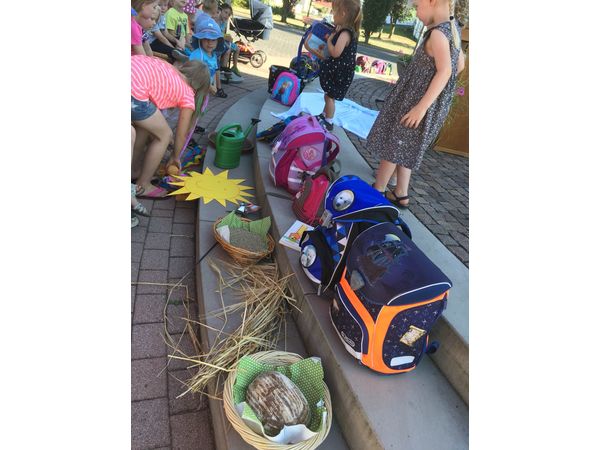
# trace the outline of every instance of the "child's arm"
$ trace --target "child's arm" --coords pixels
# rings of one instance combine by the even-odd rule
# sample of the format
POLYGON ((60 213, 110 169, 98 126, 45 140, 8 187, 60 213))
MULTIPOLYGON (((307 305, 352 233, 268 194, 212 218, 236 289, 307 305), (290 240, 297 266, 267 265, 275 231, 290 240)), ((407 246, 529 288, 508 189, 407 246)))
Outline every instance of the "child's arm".
POLYGON ((143 46, 144 45, 131 45, 132 50, 132 54, 139 55, 146 55, 146 52, 143 46))
POLYGON ((401 118, 400 123, 409 128, 417 128, 429 108, 446 86, 452 72, 450 52, 449 49, 449 41, 441 31, 434 29, 431 34, 429 41, 431 44, 431 50, 436 66, 436 72, 429 86, 421 99, 410 111, 401 118))
POLYGON ((338 38, 335 47, 332 42, 335 33, 331 33, 327 40, 327 44, 329 55, 334 58, 338 58, 342 53, 344 49, 350 42, 351 38, 350 33, 347 31, 340 34, 338 38))
POLYGON ((179 117, 175 134, 174 141, 174 147, 172 155, 169 161, 180 163, 179 156, 188 134, 190 130, 193 110, 188 108, 181 108, 179 112, 179 117))
POLYGON ((153 55, 153 53, 148 41, 144 41, 142 45, 146 55, 152 57, 153 55))
POLYGON ((160 30, 153 32, 153 34, 157 40, 170 47, 174 47, 171 43, 160 30))

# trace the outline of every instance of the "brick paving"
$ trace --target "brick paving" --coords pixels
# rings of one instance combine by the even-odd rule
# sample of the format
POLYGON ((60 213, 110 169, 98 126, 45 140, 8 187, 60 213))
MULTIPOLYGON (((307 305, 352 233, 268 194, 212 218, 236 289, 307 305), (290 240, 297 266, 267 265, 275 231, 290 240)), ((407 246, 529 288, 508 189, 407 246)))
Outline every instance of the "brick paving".
MULTIPOLYGON (((410 210, 454 255, 468 267, 469 263, 469 212, 468 208, 469 194, 468 174, 469 158, 431 150, 427 150, 420 169, 412 174, 409 192, 411 205, 410 210)), ((368 108, 377 110, 380 106, 376 104, 375 99, 385 99, 393 86, 388 82, 370 78, 355 79, 347 93, 348 98, 368 108)), ((376 168, 379 164, 379 159, 365 148, 365 140, 347 131, 349 138, 370 166, 376 168)))
MULTIPOLYGON (((197 212, 197 202, 177 202, 171 199, 141 202, 151 211, 151 218, 140 217, 140 225, 131 231, 132 329, 131 366, 132 382, 132 449, 211 449, 215 448, 209 409, 206 398, 191 393, 177 399, 183 388, 182 380, 189 379, 193 374, 185 361, 175 360, 168 361, 168 355, 171 351, 164 341, 164 314, 167 301, 168 331, 175 340, 181 339, 180 348, 187 354, 194 354, 190 338, 183 332, 186 322, 180 318, 185 312, 184 301, 193 317, 197 314, 195 276, 195 219, 197 212)), ((413 175, 410 192, 412 205, 410 210, 468 267, 468 159, 430 150, 426 155, 420 170, 413 175)), ((269 61, 258 70, 241 63, 240 68, 246 80, 241 84, 223 86, 228 95, 226 99, 212 98, 207 112, 200 122, 207 132, 194 138, 200 145, 206 145, 208 132, 213 131, 223 115, 235 102, 252 91, 267 85, 268 66, 274 61, 269 61)), ((347 97, 369 108, 378 109, 374 99, 385 98, 392 85, 388 83, 374 79, 355 79, 347 97)), ((377 167, 378 160, 366 151, 363 140, 348 132, 350 139, 371 167, 377 167)))
MULTIPOLYGON (((197 315, 195 276, 195 222, 197 210, 197 202, 176 202, 174 198, 164 200, 141 200, 151 213, 151 218, 140 217, 140 225, 131 230, 132 332, 131 353, 131 432, 133 449, 214 449, 215 445, 207 398, 191 393, 177 399, 184 389, 183 382, 194 374, 185 361, 169 360, 167 355, 173 351, 165 344, 164 334, 165 304, 168 320, 168 332, 176 341, 181 338, 180 347, 188 356, 194 353, 192 342, 184 332, 186 321, 182 319, 186 312, 185 302, 193 318, 197 315)), ((207 112, 199 124, 208 130, 201 136, 195 136, 196 142, 206 146, 208 132, 214 130, 225 111, 246 94, 266 84, 266 70, 245 75, 245 83, 223 86, 228 95, 226 99, 212 98, 207 112)), ((246 66, 240 65, 242 73, 246 66)))

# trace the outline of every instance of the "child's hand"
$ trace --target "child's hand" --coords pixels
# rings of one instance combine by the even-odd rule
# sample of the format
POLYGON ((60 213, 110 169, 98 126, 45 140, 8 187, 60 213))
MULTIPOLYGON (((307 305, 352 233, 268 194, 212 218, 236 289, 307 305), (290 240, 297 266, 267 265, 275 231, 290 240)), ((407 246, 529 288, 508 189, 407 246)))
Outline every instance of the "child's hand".
POLYGON ((209 91, 211 95, 215 95, 217 91, 217 89, 215 85, 211 85, 209 88, 209 91))
POLYGON ((427 110, 417 105, 401 118, 400 123, 408 128, 417 128, 421 122, 427 110))

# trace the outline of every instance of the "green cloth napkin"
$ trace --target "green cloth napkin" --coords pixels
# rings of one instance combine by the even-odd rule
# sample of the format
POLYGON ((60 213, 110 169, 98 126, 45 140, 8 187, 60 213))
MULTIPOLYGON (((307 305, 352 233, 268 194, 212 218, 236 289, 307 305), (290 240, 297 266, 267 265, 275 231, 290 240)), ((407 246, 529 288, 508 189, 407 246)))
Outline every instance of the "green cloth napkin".
MULTIPOLYGON (((289 378, 300 390, 307 399, 311 413, 311 421, 307 429, 313 432, 319 432, 323 425, 322 421, 325 410, 323 380, 324 374, 320 359, 316 358, 308 358, 286 366, 277 366, 260 363, 249 356, 244 356, 239 360, 236 379, 233 388, 234 401, 236 405, 246 401, 246 389, 259 373, 276 370, 289 378)), ((245 403, 242 417, 260 423, 252 409, 245 403)))
POLYGON ((231 228, 243 228, 249 231, 259 235, 266 239, 267 233, 271 226, 271 220, 270 215, 262 219, 253 221, 247 222, 242 221, 239 216, 233 211, 223 218, 217 228, 227 225, 231 228))

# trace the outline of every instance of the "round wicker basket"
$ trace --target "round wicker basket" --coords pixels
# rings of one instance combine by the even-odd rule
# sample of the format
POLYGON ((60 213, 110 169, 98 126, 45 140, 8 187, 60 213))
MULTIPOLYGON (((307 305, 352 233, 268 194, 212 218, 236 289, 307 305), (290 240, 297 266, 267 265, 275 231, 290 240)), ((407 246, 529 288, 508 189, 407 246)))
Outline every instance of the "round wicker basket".
MULTIPOLYGON (((223 394, 223 398, 225 414, 235 430, 239 433, 243 440, 257 449, 262 450, 309 450, 316 449, 326 438, 330 430, 332 422, 332 408, 330 394, 326 385, 323 381, 325 406, 327 410, 326 421, 316 435, 305 441, 290 445, 284 445, 275 443, 262 436, 260 436, 251 430, 243 421, 236 411, 233 396, 233 387, 236 377, 237 369, 233 369, 229 374, 224 384, 223 394)), ((277 365, 290 365, 303 359, 300 355, 293 353, 278 351, 264 351, 250 355, 256 360, 265 363, 277 365)))
MULTIPOLYGON (((265 252, 259 253, 236 247, 225 241, 217 231, 217 227, 223 218, 219 218, 213 225, 213 232, 216 240, 233 259, 240 264, 245 265, 251 265, 270 255, 273 251, 275 247, 275 243, 271 235, 267 233, 267 251, 265 252)), ((245 218, 241 218, 242 221, 249 222, 251 221, 245 218)))

